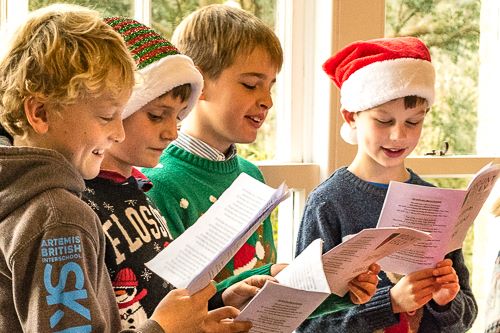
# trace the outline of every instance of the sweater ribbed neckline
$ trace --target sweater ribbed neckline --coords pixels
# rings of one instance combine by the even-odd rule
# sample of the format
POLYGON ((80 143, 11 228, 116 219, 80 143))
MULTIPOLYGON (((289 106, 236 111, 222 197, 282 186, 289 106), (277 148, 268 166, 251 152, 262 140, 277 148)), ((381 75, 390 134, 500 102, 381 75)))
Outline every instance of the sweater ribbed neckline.
MULTIPOLYGON (((382 188, 368 182, 360 178, 348 170, 347 167, 341 167, 335 174, 356 186, 359 190, 377 195, 381 195, 385 196, 387 192, 387 188, 382 188)), ((407 168, 407 170, 410 174, 410 179, 405 183, 418 184, 422 183, 422 181, 411 169, 407 168)))
POLYGON ((235 172, 238 168, 238 164, 239 166, 237 155, 227 160, 223 161, 213 161, 199 156, 191 153, 182 148, 178 147, 174 145, 170 145, 167 149, 165 153, 170 155, 203 170, 214 173, 220 173, 225 174, 235 172))

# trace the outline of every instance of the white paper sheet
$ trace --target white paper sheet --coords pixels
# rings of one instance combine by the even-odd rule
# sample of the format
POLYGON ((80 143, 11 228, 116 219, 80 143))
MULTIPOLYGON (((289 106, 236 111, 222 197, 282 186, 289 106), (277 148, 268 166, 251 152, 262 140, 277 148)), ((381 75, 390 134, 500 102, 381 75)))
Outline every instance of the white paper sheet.
POLYGON ((227 263, 277 205, 288 196, 288 189, 284 184, 276 190, 247 175, 243 172, 198 221, 164 249, 154 258, 146 263, 147 267, 162 278, 178 288, 187 288, 192 294, 206 286, 227 263))
POLYGON ((383 270, 402 274, 406 274, 426 268, 434 267, 436 263, 443 259, 446 254, 461 247, 467 232, 487 198, 498 176, 500 170, 499 166, 490 164, 479 171, 469 185, 467 190, 437 188, 397 182, 391 182, 384 203, 377 227, 396 227, 400 226, 409 227, 428 232, 433 236, 431 240, 417 243, 379 261, 383 270))
POLYGON ((250 320, 254 324, 251 333, 275 332, 280 333, 290 333, 300 325, 332 292, 340 296, 344 296, 348 290, 348 284, 351 279, 368 269, 369 265, 381 258, 413 243, 430 237, 427 233, 407 228, 397 228, 377 229, 373 228, 364 230, 326 253, 322 255, 323 240, 317 238, 291 263, 276 276, 279 284, 268 282, 250 302, 245 306, 236 320, 250 320))

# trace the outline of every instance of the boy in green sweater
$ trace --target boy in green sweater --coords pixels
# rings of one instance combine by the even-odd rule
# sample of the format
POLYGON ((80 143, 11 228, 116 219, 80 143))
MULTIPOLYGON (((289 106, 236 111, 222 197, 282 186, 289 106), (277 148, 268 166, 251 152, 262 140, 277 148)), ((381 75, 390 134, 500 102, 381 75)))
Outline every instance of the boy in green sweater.
MULTIPOLYGON (((174 238, 179 236, 205 212, 242 172, 264 182, 263 176, 254 164, 237 155, 235 143, 252 143, 272 106, 271 89, 282 66, 283 56, 279 40, 272 30, 256 17, 240 9, 222 5, 212 5, 201 8, 183 20, 174 33, 173 42, 181 52, 191 57, 203 76, 205 84, 202 94, 193 110, 183 123, 179 137, 164 151, 156 168, 142 170, 155 186, 148 193, 165 217, 174 238)), ((280 265, 271 266, 276 260, 276 251, 269 217, 241 248, 214 280, 218 281, 251 270, 256 274, 274 274, 280 265)))

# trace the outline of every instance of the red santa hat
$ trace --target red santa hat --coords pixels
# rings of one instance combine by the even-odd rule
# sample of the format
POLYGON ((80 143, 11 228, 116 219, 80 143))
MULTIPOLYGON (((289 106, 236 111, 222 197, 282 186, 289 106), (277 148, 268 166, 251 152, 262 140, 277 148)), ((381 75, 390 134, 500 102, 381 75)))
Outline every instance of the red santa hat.
MULTIPOLYGON (((376 39, 351 43, 327 60, 323 65, 324 70, 340 90, 342 109, 352 112, 364 111, 378 106, 395 99, 408 96, 418 96, 426 99, 430 107, 434 101, 434 92, 435 72, 431 60, 428 48, 420 39, 413 37, 397 37, 376 39)), ((347 142, 353 144, 357 143, 355 130, 345 123, 341 130, 341 136, 347 142)))

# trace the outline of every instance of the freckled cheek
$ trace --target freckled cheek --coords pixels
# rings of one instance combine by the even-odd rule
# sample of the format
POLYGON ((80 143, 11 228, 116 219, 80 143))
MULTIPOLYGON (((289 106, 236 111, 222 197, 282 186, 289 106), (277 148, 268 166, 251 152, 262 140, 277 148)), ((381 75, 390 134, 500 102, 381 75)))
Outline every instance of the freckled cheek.
POLYGON ((420 129, 415 129, 410 132, 410 135, 411 139, 417 143, 419 140, 421 136, 422 128, 418 128, 420 129))

